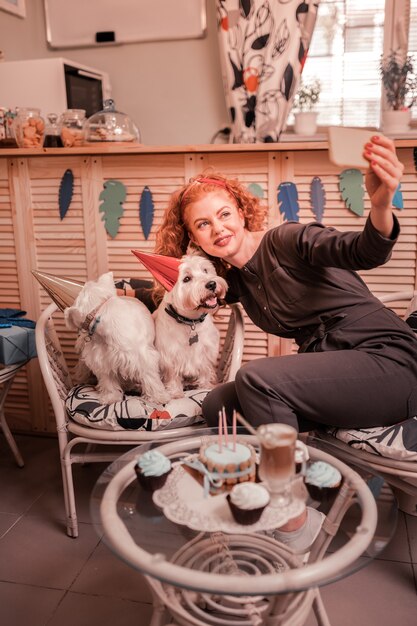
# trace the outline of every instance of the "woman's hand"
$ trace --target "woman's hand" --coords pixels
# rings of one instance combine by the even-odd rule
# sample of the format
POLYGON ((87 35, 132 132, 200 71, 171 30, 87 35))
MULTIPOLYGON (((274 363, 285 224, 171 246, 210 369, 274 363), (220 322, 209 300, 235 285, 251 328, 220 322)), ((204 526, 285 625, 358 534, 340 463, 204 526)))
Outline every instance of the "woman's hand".
POLYGON ((369 168, 366 173, 365 181, 367 191, 371 201, 371 219, 374 226, 384 236, 389 237, 392 231, 393 226, 392 211, 392 200, 401 178, 404 170, 403 164, 398 160, 395 149, 394 142, 383 135, 375 135, 369 143, 365 144, 363 157, 369 162, 369 168))

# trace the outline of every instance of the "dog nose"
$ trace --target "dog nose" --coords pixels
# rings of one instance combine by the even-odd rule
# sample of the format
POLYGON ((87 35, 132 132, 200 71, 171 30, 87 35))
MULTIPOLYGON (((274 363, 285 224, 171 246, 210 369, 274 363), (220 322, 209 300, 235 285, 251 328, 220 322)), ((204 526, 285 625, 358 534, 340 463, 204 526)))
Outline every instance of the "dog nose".
POLYGON ((216 289, 216 287, 217 285, 215 281, 210 281, 205 285, 207 289, 214 292, 216 289))

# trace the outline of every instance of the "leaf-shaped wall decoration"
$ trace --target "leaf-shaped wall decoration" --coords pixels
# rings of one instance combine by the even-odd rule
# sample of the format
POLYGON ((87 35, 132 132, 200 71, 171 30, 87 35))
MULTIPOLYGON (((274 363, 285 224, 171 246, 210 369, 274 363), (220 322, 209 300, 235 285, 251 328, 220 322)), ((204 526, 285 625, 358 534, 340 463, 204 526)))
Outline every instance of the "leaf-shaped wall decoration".
POLYGON ((143 233, 146 240, 148 239, 152 226, 153 222, 154 212, 154 205, 153 201, 152 194, 148 186, 145 186, 141 194, 139 212, 140 221, 143 233))
POLYGON ((396 208, 400 209, 401 211, 404 207, 403 198, 401 187, 401 183, 400 182, 396 190, 392 201, 392 205, 396 208))
POLYGON ((255 196, 256 196, 262 199, 264 196, 264 191, 261 185, 257 183, 250 183, 248 186, 248 191, 255 196))
POLYGON ((320 178, 316 176, 312 180, 310 186, 310 196, 311 208, 313 213, 315 217, 318 222, 322 222, 326 200, 326 196, 324 187, 320 178))
POLYGON ((116 236, 119 229, 119 221, 124 212, 123 203, 126 198, 126 187, 122 182, 115 180, 108 180, 103 184, 104 189, 100 194, 99 198, 102 202, 99 207, 99 211, 103 213, 102 219, 104 222, 105 228, 108 234, 113 238, 116 236))
POLYGON ((71 202, 73 194, 74 180, 73 173, 71 169, 67 169, 62 177, 60 184, 59 191, 59 208, 60 216, 61 220, 63 220, 67 212, 71 202))
POLYGON ((413 157, 415 170, 417 171, 417 148, 414 148, 413 151, 413 157))
POLYGON ((291 182, 282 182, 278 188, 278 200, 280 213, 283 215, 285 220, 290 221, 299 221, 299 214, 298 193, 296 185, 291 182))
POLYGON ((357 169, 347 169, 342 171, 339 177, 339 188, 343 199, 348 209, 357 215, 362 217, 364 210, 364 196, 363 175, 361 171, 357 169))

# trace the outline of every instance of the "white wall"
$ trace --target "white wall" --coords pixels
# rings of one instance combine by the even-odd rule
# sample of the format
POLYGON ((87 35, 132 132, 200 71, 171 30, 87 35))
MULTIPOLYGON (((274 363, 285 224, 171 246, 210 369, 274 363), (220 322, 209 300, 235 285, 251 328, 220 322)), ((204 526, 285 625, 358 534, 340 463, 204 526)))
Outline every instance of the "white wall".
MULTIPOLYGON (((217 40, 215 6, 214 0, 207 0, 207 35, 202 39, 139 43, 105 47, 49 50, 47 44, 43 0, 26 0, 26 18, 22 19, 0 10, 0 48, 6 60, 15 60, 61 56, 109 72, 116 108, 130 115, 140 128, 143 143, 156 145, 209 143, 215 132, 229 123, 223 91, 217 40)), ((30 93, 26 100, 30 104, 30 93)))

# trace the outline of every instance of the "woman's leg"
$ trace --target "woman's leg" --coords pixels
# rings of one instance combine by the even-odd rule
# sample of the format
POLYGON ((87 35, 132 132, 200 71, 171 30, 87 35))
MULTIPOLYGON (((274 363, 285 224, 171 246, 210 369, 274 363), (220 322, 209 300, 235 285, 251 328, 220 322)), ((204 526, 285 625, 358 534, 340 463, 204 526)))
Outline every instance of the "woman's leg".
POLYGON ((208 425, 212 427, 218 427, 219 412, 224 408, 230 425, 234 409, 235 410, 243 415, 243 412, 238 400, 236 392, 235 382, 230 382, 228 383, 222 384, 213 389, 206 397, 203 402, 202 409, 203 415, 208 425))
POLYGON ((249 362, 238 371, 235 382, 220 386, 211 392, 204 402, 203 413, 210 425, 216 425, 220 408, 225 406, 229 418, 234 407, 239 411, 255 426, 269 422, 280 422, 289 424, 300 430, 306 430, 322 425, 338 426, 342 428, 383 426, 392 424, 408 417, 416 411, 417 382, 407 369, 388 359, 357 350, 317 352, 259 359, 249 362))

